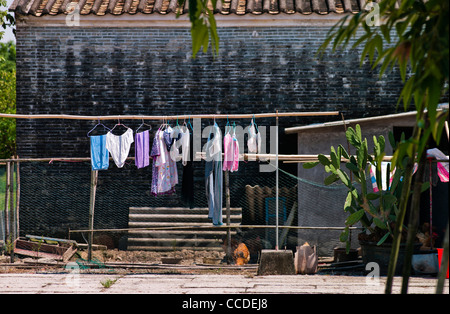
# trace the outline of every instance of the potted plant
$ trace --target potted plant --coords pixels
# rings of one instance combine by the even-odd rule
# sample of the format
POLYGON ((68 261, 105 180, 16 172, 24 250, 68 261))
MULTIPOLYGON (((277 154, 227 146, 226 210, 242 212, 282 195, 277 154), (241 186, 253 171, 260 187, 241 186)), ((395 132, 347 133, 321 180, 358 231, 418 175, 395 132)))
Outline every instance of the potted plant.
MULTIPOLYGON (((305 163, 304 168, 312 168, 322 163, 326 172, 331 174, 323 181, 327 186, 339 180, 349 189, 344 205, 344 210, 349 213, 345 223, 345 229, 340 236, 340 241, 346 242, 346 251, 350 252, 350 235, 349 228, 359 222, 365 230, 357 236, 361 245, 364 263, 377 262, 382 273, 387 272, 391 247, 390 243, 394 236, 394 228, 399 211, 398 207, 403 184, 402 180, 404 169, 391 170, 389 164, 386 169, 386 182, 383 182, 382 163, 385 156, 385 140, 384 136, 373 137, 374 146, 373 152, 369 154, 367 138, 362 138, 360 125, 356 125, 355 129, 349 127, 346 132, 347 141, 356 149, 355 155, 350 155, 341 144, 335 149, 332 145, 329 157, 322 154, 318 155, 318 162, 305 163), (373 167, 375 174, 373 182, 370 174, 370 167, 373 167), (345 160, 345 169, 341 167, 344 163, 340 163, 342 156, 345 160)), ((391 132, 388 138, 394 151, 397 145, 391 132)), ((400 254, 397 270, 402 270, 401 260, 403 260, 400 254)), ((406 233, 403 238, 406 242, 406 233)))

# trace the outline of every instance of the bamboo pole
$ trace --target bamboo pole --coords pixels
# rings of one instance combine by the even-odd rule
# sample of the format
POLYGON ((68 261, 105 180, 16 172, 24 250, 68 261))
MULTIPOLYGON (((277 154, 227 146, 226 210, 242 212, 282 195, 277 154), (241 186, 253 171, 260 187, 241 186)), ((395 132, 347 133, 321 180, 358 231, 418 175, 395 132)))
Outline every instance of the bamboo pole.
POLYGON ((14 174, 15 166, 15 162, 12 162, 10 168, 10 172, 9 181, 10 179, 9 187, 9 191, 6 191, 10 194, 9 199, 10 205, 9 203, 10 219, 10 234, 12 235, 12 239, 13 241, 17 238, 16 233, 16 218, 14 191, 14 178, 15 178, 14 174))
POLYGON ((90 196, 89 217, 89 228, 91 231, 89 232, 88 245, 88 261, 91 261, 92 257, 93 232, 94 226, 94 216, 95 200, 97 183, 98 175, 98 170, 91 170, 91 175, 90 196))
MULTIPOLYGON (((17 237, 20 237, 20 228, 19 217, 20 199, 21 186, 20 181, 20 162, 18 161, 16 163, 16 223, 17 237)), ((16 155, 16 159, 18 160, 18 157, 16 155)))
MULTIPOLYGON (((241 225, 237 224, 228 226, 227 225, 217 226, 184 226, 162 227, 133 228, 106 229, 83 229, 69 230, 69 240, 71 233, 102 232, 117 232, 138 231, 161 230, 196 230, 213 229, 215 230, 226 229, 274 229, 277 227, 274 225, 241 225)), ((334 230, 338 231, 346 229, 346 227, 324 227, 302 226, 285 226, 283 225, 278 227, 281 229, 286 229, 309 230, 334 230)), ((358 230, 363 229, 362 227, 349 227, 349 230, 358 230)))
POLYGON ((279 168, 279 136, 278 129, 279 125, 278 110, 276 110, 276 140, 275 138, 276 146, 276 156, 275 160, 276 174, 276 203, 275 207, 276 211, 275 216, 276 221, 275 238, 275 250, 279 250, 279 168))
POLYGON ((8 114, 0 113, 0 117, 6 118, 25 119, 58 119, 81 120, 116 120, 120 119, 125 120, 164 120, 187 119, 191 118, 194 119, 252 119, 253 117, 258 118, 287 117, 310 116, 330 116, 339 115, 338 111, 322 111, 317 112, 295 112, 273 113, 242 114, 209 114, 187 115, 170 115, 166 116, 162 115, 121 115, 99 116, 86 116, 80 115, 58 114, 8 114))
MULTIPOLYGON (((48 158, 26 158, 20 159, 20 162, 90 162, 92 158, 88 157, 50 157, 48 158)), ((284 155, 278 154, 279 161, 283 161, 286 163, 300 163, 318 161, 318 155, 284 155)), ((277 154, 249 154, 245 153, 240 155, 244 160, 256 160, 257 157, 261 160, 266 159, 275 159, 277 154)), ((18 162, 18 159, 0 159, 0 163, 14 162, 18 162)), ((195 156, 198 158, 205 158, 205 152, 197 152, 195 156)), ((391 161, 392 156, 384 156, 382 161, 391 161)), ((449 160, 441 160, 433 159, 432 162, 449 162, 449 160)), ((342 157, 340 162, 349 162, 349 160, 342 157)), ((136 157, 127 157, 126 161, 134 160, 136 157)), ((329 158, 331 157, 328 155, 323 155, 329 158)), ((111 156, 109 159, 112 160, 111 156)))
POLYGON ((5 203, 4 207, 5 213, 5 241, 7 241, 10 236, 10 224, 9 219, 10 221, 9 204, 9 199, 10 195, 9 191, 10 179, 10 166, 11 162, 6 162, 6 171, 5 192, 5 203))

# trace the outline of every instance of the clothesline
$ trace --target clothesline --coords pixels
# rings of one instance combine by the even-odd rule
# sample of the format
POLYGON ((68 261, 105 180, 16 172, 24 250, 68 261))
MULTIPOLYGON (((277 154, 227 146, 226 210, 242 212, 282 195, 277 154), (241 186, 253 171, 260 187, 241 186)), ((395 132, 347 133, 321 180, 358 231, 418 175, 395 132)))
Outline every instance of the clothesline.
POLYGON ((59 119, 82 120, 116 120, 120 119, 125 120, 164 120, 187 119, 191 118, 194 119, 240 119, 263 118, 283 117, 302 116, 326 116, 339 115, 339 111, 325 111, 321 112, 284 112, 245 114, 212 114, 182 115, 120 115, 98 116, 71 115, 65 114, 8 114, 0 113, 0 117, 4 118, 27 119, 59 119))
MULTIPOLYGON (((91 157, 49 157, 45 158, 20 158, 0 159, 0 163, 13 162, 86 162, 91 161, 91 157)), ((300 163, 314 161, 318 161, 318 155, 279 155, 279 160, 288 163, 300 163)), ((274 154, 249 154, 246 153, 238 155, 245 160, 264 159, 272 159, 277 156, 274 154)), ((205 159, 205 153, 197 152, 195 157, 205 159)), ((384 156, 382 161, 390 161, 392 158, 392 156, 384 156)), ((448 162, 448 160, 434 159, 433 158, 432 162, 448 162)), ((127 157, 127 161, 135 160, 135 157, 127 157)), ((348 159, 341 157, 341 162, 348 162, 348 159)), ((325 156, 329 158, 329 155, 325 155, 325 156)), ((109 159, 112 160, 111 156, 109 159)))

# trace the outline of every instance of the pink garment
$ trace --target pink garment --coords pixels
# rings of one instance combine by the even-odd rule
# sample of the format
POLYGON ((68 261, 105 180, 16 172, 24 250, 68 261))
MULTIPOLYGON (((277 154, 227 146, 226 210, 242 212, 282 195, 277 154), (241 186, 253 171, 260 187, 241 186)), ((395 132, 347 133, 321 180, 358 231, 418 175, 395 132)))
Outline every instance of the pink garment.
POLYGON ((438 171, 438 175, 442 183, 443 182, 449 182, 449 173, 442 163, 440 162, 438 162, 437 165, 438 171))
POLYGON ((224 137, 224 155, 223 170, 225 171, 229 171, 234 172, 238 170, 239 164, 239 145, 235 135, 231 136, 228 132, 224 137))

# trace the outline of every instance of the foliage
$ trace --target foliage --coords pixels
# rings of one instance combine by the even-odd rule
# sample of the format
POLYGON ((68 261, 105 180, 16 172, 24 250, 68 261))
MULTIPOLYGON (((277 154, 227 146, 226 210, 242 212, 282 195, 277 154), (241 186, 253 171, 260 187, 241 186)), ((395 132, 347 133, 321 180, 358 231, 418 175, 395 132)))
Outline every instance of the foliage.
POLYGON ((15 43, 11 41, 7 43, 0 43, 0 58, 3 60, 0 60, 0 71, 4 71, 11 72, 15 70, 16 66, 16 48, 15 43))
MULTIPOLYGON (((319 52, 323 54, 332 43, 332 50, 349 45, 351 39, 358 38, 351 47, 363 46, 361 57, 362 64, 367 58, 374 68, 378 67, 381 76, 390 68, 398 66, 404 85, 398 101, 399 105, 403 101, 404 110, 408 110, 413 100, 418 113, 417 120, 419 128, 423 129, 424 134, 418 146, 417 154, 420 156, 430 135, 439 143, 445 121, 448 116, 448 112, 440 113, 436 110, 442 95, 448 92, 449 66, 449 27, 448 23, 449 9, 449 0, 403 0, 399 6, 397 0, 383 0, 372 6, 374 10, 345 17, 331 29, 319 52), (425 129, 426 122, 421 112, 428 109, 429 128, 425 129), (364 30, 363 34, 357 33, 360 28, 364 30), (369 26, 379 22, 379 26, 369 26)), ((407 156, 414 158, 411 146, 416 144, 410 139, 405 141, 397 151, 393 161, 398 166, 402 166, 403 157, 407 156)))
MULTIPOLYGON (((402 189, 401 177, 405 174, 403 170, 399 169, 394 172, 390 182, 391 172, 390 166, 386 170, 387 181, 385 186, 390 187, 384 192, 383 187, 381 167, 385 153, 385 140, 384 136, 373 137, 374 146, 373 153, 369 153, 367 138, 363 139, 360 126, 356 125, 355 129, 349 127, 346 132, 347 141, 356 149, 356 155, 350 155, 341 144, 336 150, 332 145, 329 158, 322 154, 318 155, 319 162, 305 163, 303 168, 312 168, 320 163, 325 167, 325 171, 330 174, 325 180, 325 184, 329 185, 339 180, 347 187, 349 191, 343 209, 350 214, 345 222, 346 228, 340 236, 340 240, 347 243, 347 252, 350 248, 349 228, 359 222, 375 237, 368 237, 376 240, 378 245, 384 243, 389 237, 393 238, 394 234, 392 227, 399 211, 398 206, 402 189), (369 166, 374 166, 376 182, 378 189, 378 193, 371 193, 367 188, 370 183, 369 166), (345 165, 351 176, 341 167, 341 157, 347 160, 345 165)), ((395 149, 396 144, 392 136, 389 136, 390 144, 395 149)))
MULTIPOLYGON (((439 144, 444 124, 448 117, 448 111, 439 112, 437 109, 440 98, 448 92, 449 72, 449 27, 448 20, 450 4, 448 0, 382 0, 376 3, 370 1, 366 7, 372 9, 352 16, 346 16, 331 29, 320 50, 323 54, 332 42, 333 49, 348 46, 352 39, 356 39, 352 47, 362 46, 361 63, 368 58, 373 67, 378 68, 381 76, 390 68, 398 66, 404 85, 397 104, 403 102, 404 109, 408 110, 413 102, 417 111, 416 122, 412 136, 399 143, 393 157, 392 164, 398 169, 405 169, 403 180, 403 188, 399 204, 399 211, 395 228, 393 245, 386 284, 386 293, 391 293, 394 271, 396 266, 405 216, 412 183, 412 172, 415 161, 419 164, 419 174, 426 158, 424 151, 430 136, 439 144), (363 29, 362 36, 359 30, 363 29)), ((408 228, 408 239, 403 278, 402 292, 406 292, 408 284, 414 236, 417 226, 410 224, 408 228)), ((417 216, 419 211, 421 184, 420 176, 416 176, 414 186, 411 215, 417 216)))
MULTIPOLYGON (((0 9, 0 40, 3 38, 4 32, 2 29, 6 29, 7 27, 11 27, 15 25, 15 21, 14 17, 5 10, 0 9)), ((0 8, 2 7, 6 7, 7 5, 7 1, 5 0, 0 0, 0 8)), ((13 33, 15 34, 15 29, 13 29, 13 33)), ((1 58, 0 56, 0 61, 2 61, 1 58)))
MULTIPOLYGON (((16 71, 9 72, 5 71, 0 71, 0 113, 16 113, 16 71)), ((0 118, 0 159, 5 158, 9 158, 15 154, 16 123, 14 119, 0 118)))
MULTIPOLYGON (((194 59, 202 47, 205 54, 211 41, 211 48, 213 52, 213 55, 217 56, 219 52, 219 40, 216 23, 214 16, 213 10, 216 6, 218 0, 189 0, 189 16, 191 23, 191 27, 192 49, 194 59)), ((186 0, 178 0, 179 5, 183 7, 186 0)), ((178 13, 176 17, 180 17, 178 13)))

